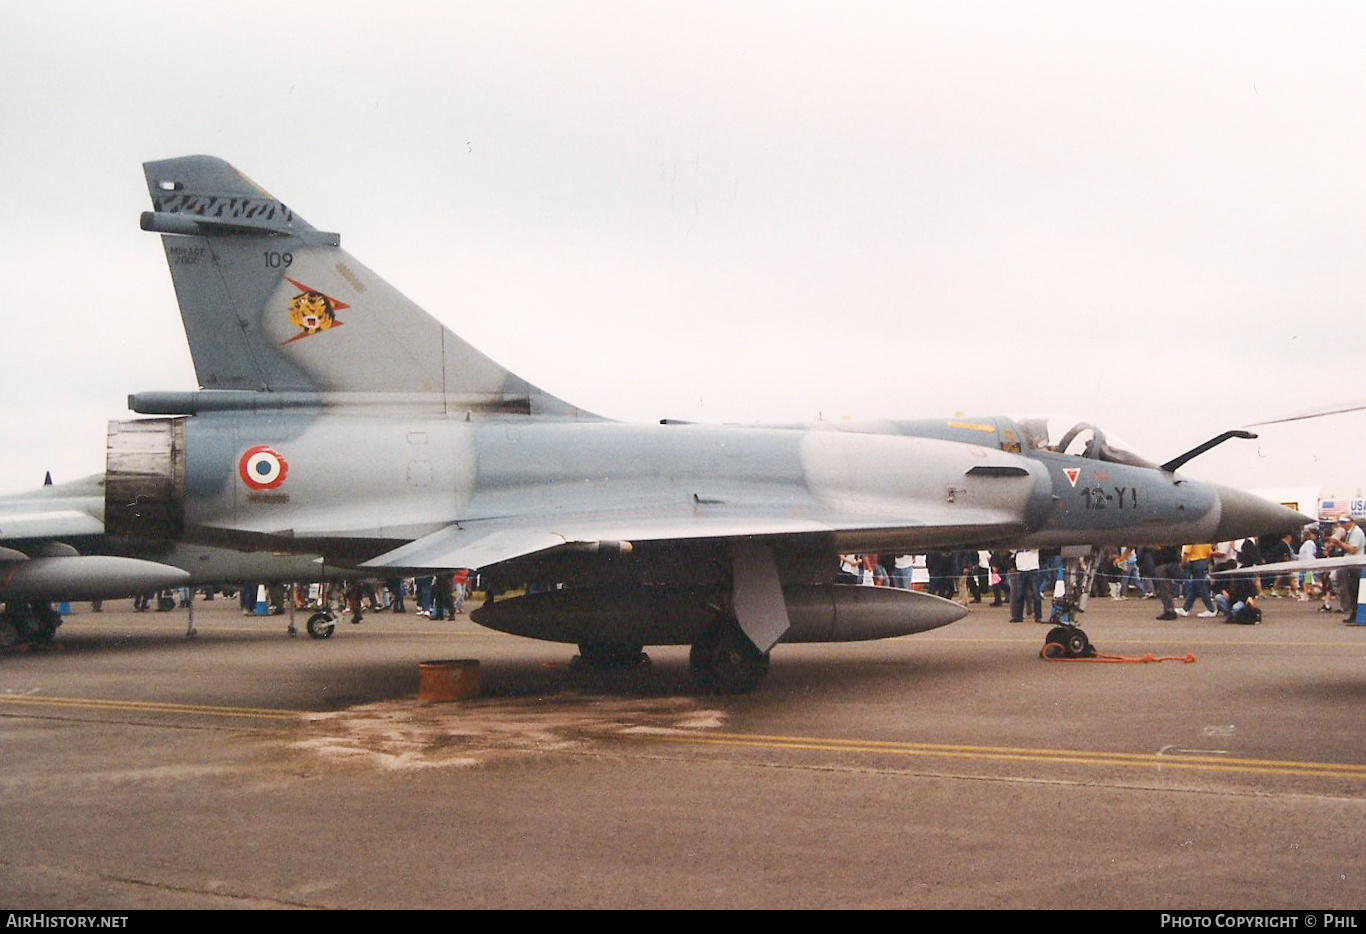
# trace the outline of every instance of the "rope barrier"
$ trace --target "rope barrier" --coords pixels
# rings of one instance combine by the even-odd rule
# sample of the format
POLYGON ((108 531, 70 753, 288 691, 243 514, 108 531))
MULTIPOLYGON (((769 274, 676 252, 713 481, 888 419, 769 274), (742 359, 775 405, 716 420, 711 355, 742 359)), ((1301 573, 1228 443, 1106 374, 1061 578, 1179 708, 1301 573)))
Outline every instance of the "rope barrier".
MULTIPOLYGON (((1332 574, 1331 569, 1326 571, 1312 569, 1304 571, 1292 570, 1265 572, 1258 572, 1251 569, 1238 569, 1246 572, 1245 576, 1286 578, 1303 574, 1332 574)), ((1212 583, 1216 580, 1208 576, 1200 578, 1184 577, 1141 577, 1142 582, 1153 582, 1164 581, 1175 584, 1181 584, 1196 580, 1206 580, 1212 583)), ((1097 579, 1114 586, 1119 578, 1097 573, 1097 579)), ((1032 573, 1043 576, 1047 580, 1055 579, 1056 572, 1051 570, 1041 570, 1032 573)), ((944 580, 962 580, 963 576, 942 575, 944 580)), ((1007 583, 1009 579, 1008 575, 1001 577, 1001 583, 1007 583)), ((1222 581, 1228 578, 1217 578, 1222 581)), ((1128 588, 1135 585, 1127 584, 1128 588)), ((1125 581, 1132 580, 1126 577, 1125 581)), ((935 578, 941 577, 935 574, 935 578)))

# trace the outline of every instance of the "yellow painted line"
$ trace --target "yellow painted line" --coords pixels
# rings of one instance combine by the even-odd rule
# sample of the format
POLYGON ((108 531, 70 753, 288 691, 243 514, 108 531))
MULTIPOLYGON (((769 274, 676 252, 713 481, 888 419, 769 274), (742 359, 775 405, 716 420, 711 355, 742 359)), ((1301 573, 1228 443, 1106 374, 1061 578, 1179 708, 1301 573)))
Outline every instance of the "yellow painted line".
POLYGON ((0 694, 0 704, 59 707, 58 708, 131 712, 175 713, 227 717, 284 720, 295 720, 302 716, 301 712, 253 708, 112 700, 83 698, 48 697, 32 695, 10 695, 0 694))
POLYGON ((1366 765, 1182 755, 1168 755, 1077 750, 847 740, 723 733, 673 734, 647 733, 632 737, 682 744, 806 751, 845 752, 886 755, 1101 766, 1168 768, 1195 771, 1293 775, 1349 779, 1366 782, 1366 765))

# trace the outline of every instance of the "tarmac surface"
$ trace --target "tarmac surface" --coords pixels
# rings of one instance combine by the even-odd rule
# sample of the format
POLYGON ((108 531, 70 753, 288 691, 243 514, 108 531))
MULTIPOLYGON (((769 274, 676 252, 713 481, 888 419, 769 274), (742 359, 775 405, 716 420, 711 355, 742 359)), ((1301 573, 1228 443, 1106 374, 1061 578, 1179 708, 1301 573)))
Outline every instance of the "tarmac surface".
POLYGON ((196 604, 197 639, 185 638, 186 612, 134 614, 124 601, 95 614, 81 604, 60 631, 58 650, 0 653, 0 779, 9 805, 0 824, 0 903, 13 908, 741 907, 1354 908, 1366 906, 1366 631, 1302 602, 1266 599, 1261 626, 1236 626, 1194 617, 1158 623, 1156 601, 1093 599, 1083 625, 1103 653, 1196 658, 1143 664, 1043 661, 1043 625, 1008 623, 1005 610, 976 605, 966 620, 929 634, 862 644, 778 646, 766 683, 746 697, 696 696, 689 686, 686 648, 651 648, 652 669, 592 677, 567 666, 574 649, 492 633, 470 624, 377 613, 323 641, 285 636, 282 617, 243 618, 234 600, 196 604), (423 706, 416 701, 420 660, 478 658, 484 691, 477 700, 423 706))

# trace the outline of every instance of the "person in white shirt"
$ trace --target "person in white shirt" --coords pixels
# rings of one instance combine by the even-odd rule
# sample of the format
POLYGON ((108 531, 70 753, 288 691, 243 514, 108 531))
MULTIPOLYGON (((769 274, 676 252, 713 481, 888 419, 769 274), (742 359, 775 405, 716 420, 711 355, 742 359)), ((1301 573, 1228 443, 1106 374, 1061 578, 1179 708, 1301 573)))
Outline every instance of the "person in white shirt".
POLYGON ((1042 622, 1042 601, 1040 589, 1041 584, 1039 554, 1038 549, 1028 549, 1016 552, 1014 559, 1015 571, 1011 586, 1011 622, 1022 622, 1025 602, 1028 599, 1034 622, 1042 622))
MULTIPOLYGON (((1337 582, 1340 606, 1345 613, 1344 622, 1356 623, 1358 588, 1362 573, 1361 567, 1342 569, 1338 571, 1337 582)), ((1344 516, 1339 522, 1347 532, 1338 545, 1338 552, 1343 555, 1366 555, 1366 534, 1350 516, 1344 516)))
MULTIPOLYGON (((1314 560, 1319 557, 1318 548, 1318 529, 1309 528, 1305 534, 1297 554, 1297 560, 1302 561, 1314 560)), ((1301 572, 1300 577, 1300 591, 1298 599, 1306 602, 1312 594, 1312 589, 1314 582, 1314 576, 1312 572, 1301 572)))

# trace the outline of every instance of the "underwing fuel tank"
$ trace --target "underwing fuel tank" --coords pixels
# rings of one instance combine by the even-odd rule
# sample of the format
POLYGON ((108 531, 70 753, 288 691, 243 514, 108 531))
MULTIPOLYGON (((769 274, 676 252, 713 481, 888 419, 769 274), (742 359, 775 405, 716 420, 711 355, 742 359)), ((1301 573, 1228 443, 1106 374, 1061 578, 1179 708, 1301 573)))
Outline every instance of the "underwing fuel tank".
POLYGON ((187 584, 191 575, 181 569, 145 560, 108 556, 65 556, 25 559, 0 564, 0 600, 87 600, 116 599, 187 584))
MULTIPOLYGON (((556 642, 655 645, 690 645, 719 618, 704 591, 671 586, 627 586, 586 588, 536 593, 487 604, 472 612, 471 619, 482 626, 515 635, 556 642)), ((883 587, 813 584, 782 587, 790 628, 780 641, 789 643, 861 641, 902 636, 943 626, 962 618, 967 612, 962 605, 923 593, 883 587)))

